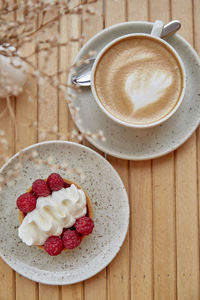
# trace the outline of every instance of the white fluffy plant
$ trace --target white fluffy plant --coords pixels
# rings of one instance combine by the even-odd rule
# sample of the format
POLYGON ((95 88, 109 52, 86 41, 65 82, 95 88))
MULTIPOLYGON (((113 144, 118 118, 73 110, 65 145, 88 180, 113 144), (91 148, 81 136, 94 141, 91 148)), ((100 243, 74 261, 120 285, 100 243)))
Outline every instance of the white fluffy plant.
MULTIPOLYGON (((78 120, 78 109, 73 104, 73 99, 66 92, 68 85, 61 81, 61 74, 70 71, 68 70, 61 71, 51 75, 46 69, 39 70, 31 61, 31 57, 42 53, 46 64, 48 64, 48 59, 52 53, 52 49, 57 49, 60 47, 66 47, 71 43, 81 41, 82 37, 78 38, 72 38, 67 42, 63 43, 59 35, 51 36, 51 28, 59 23, 61 17, 68 15, 81 15, 86 23, 88 16, 96 13, 92 5, 99 0, 84 0, 80 1, 72 0, 19 0, 15 1, 7 0, 3 0, 0 4, 0 98, 6 98, 8 107, 12 118, 16 119, 10 103, 10 96, 16 96, 23 92, 23 87, 28 76, 29 80, 36 79, 39 88, 46 81, 59 92, 64 92, 66 103, 71 106, 71 111, 78 120), (27 47, 30 43, 33 52, 26 56, 22 54, 23 47, 27 47)), ((56 133, 58 139, 65 140, 71 138, 75 138, 80 141, 87 136, 104 140, 103 132, 101 130, 96 133, 86 132, 80 133, 76 130, 64 136, 54 127, 47 132, 42 132, 45 139, 46 133, 56 133)), ((0 156, 5 162, 8 158, 6 153, 9 146, 4 131, 0 129, 0 147, 6 151, 2 151, 4 157, 0 156)), ((20 157, 19 166, 13 172, 13 174, 8 174, 8 179, 0 177, 0 187, 7 181, 11 181, 15 176, 19 175, 23 162, 23 157, 20 157)), ((33 155, 28 159, 33 159, 38 166, 50 163, 41 161, 33 155)), ((34 101, 29 96, 26 101, 34 101)), ((4 115, 4 111, 0 113, 0 118, 4 115)), ((37 126, 37 122, 33 122, 32 126, 37 126)), ((14 119, 14 127, 16 123, 14 119)), ((77 170, 72 170, 79 173, 77 170)))

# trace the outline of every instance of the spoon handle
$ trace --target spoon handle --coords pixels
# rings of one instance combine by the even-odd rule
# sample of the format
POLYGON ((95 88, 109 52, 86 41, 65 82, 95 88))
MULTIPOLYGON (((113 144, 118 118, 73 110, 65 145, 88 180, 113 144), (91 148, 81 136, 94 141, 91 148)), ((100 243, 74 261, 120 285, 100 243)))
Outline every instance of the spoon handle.
POLYGON ((168 35, 173 34, 180 29, 181 25, 180 21, 176 20, 174 20, 168 23, 164 26, 162 31, 161 38, 167 37, 168 35))

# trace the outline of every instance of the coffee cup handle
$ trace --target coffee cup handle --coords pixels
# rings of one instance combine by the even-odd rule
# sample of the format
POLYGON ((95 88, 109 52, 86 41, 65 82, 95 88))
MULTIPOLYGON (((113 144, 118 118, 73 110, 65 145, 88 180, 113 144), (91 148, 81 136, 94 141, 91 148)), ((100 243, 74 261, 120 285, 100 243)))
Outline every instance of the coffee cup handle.
POLYGON ((157 37, 161 37, 162 29, 163 31, 164 23, 162 21, 158 20, 156 20, 153 25, 152 32, 151 30, 151 35, 157 37))

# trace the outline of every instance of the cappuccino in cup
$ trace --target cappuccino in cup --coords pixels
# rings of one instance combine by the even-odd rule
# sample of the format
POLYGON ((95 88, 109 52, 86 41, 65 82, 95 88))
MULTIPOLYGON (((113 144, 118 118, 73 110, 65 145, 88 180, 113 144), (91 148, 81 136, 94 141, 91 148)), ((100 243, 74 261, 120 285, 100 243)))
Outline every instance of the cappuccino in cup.
POLYGON ((145 128, 154 126, 169 118, 178 108, 184 96, 186 79, 183 64, 180 58, 174 49, 165 41, 156 36, 147 34, 131 34, 117 39, 109 44, 102 50, 97 58, 93 68, 91 85, 93 94, 97 103, 104 112, 112 119, 123 125, 130 127, 145 128))

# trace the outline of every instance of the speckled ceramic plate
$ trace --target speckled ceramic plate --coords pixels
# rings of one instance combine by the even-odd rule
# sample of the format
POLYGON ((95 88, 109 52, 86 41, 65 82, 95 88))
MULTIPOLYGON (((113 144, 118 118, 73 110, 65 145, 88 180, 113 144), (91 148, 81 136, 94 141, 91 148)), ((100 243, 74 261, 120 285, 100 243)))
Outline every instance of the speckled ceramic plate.
MULTIPOLYGON (((183 101, 177 112, 170 119, 159 126, 149 129, 138 129, 126 128, 117 124, 106 116, 100 109, 96 103, 91 92, 90 88, 82 88, 80 93, 76 93, 75 106, 80 107, 80 115, 81 123, 76 124, 81 132, 88 130, 95 132, 102 129, 106 138, 106 142, 89 138, 88 139, 91 143, 99 149, 107 153, 116 157, 133 160, 144 160, 158 157, 173 151, 187 140, 199 125, 200 119, 200 63, 199 58, 193 48, 189 45, 187 41, 177 34, 173 36, 165 39, 176 49, 182 59, 186 70, 187 80, 187 87, 185 96, 183 101)), ((152 23, 146 22, 127 22, 112 26, 102 31, 96 35, 85 44, 80 51, 75 60, 75 62, 87 55, 90 50, 94 50, 98 53, 106 44, 114 39, 126 34, 133 33, 150 33, 152 28, 152 23)), ((71 82, 70 75, 69 82, 71 82)))
MULTIPOLYGON (((52 171, 49 167, 43 166, 39 169, 34 167, 34 163, 24 156, 23 169, 20 177, 15 177, 14 186, 4 185, 0 195, 0 252, 1 256, 9 266, 22 275, 32 280, 43 283, 61 285, 75 283, 86 279, 94 275, 108 265, 118 252, 123 243, 127 232, 129 221, 129 205, 126 190, 119 176, 112 166, 101 156, 92 150, 84 146, 74 143, 58 141, 39 143, 23 150, 23 152, 28 154, 37 149, 40 158, 44 160, 49 157, 53 157, 55 163, 58 164, 68 163, 69 167, 81 168, 85 176, 84 180, 81 180, 79 176, 74 174, 67 175, 67 178, 73 180, 83 187, 88 193, 93 205, 95 227, 93 233, 85 238, 79 247, 74 250, 65 251, 55 257, 51 257, 44 251, 35 247, 26 246, 18 237, 17 231, 19 224, 18 215, 18 211, 16 207, 16 199, 21 194, 38 178, 46 178, 52 171)), ((19 159, 19 155, 17 154, 5 164, 1 170, 2 175, 8 174, 9 170, 14 169, 19 159)), ((66 177, 65 172, 59 171, 62 177, 66 177)))

